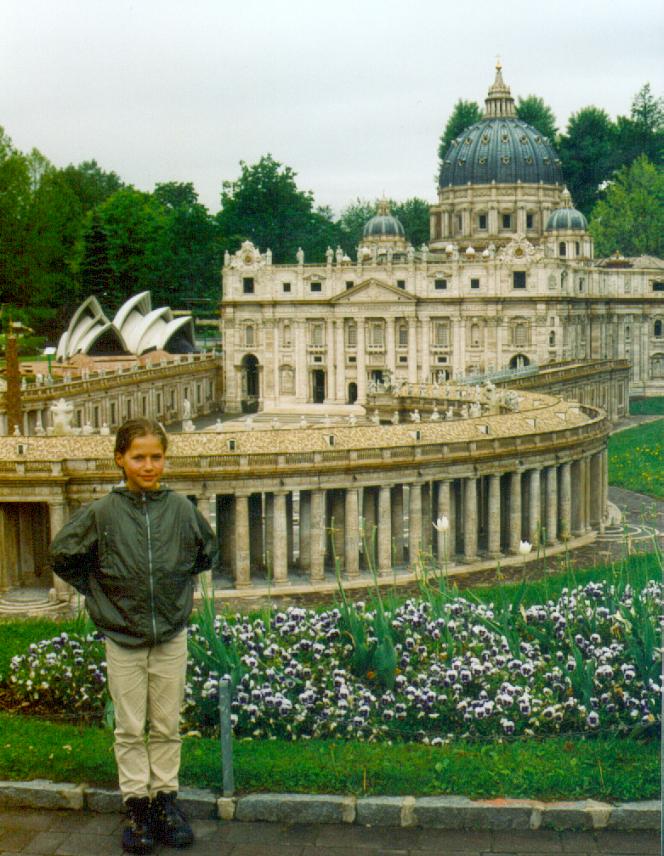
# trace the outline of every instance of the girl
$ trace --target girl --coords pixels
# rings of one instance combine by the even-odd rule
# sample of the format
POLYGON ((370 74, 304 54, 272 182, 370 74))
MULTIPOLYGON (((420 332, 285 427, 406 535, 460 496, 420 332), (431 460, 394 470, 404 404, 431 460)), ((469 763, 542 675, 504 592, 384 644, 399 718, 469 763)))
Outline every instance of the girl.
POLYGON ((130 820, 123 833, 123 848, 130 853, 150 853, 156 841, 183 848, 194 843, 192 830, 176 802, 180 756, 179 715, 184 693, 187 658, 187 623, 193 604, 193 575, 212 567, 216 560, 215 538, 206 520, 187 498, 161 486, 168 440, 162 425, 152 419, 132 419, 121 425, 116 437, 114 458, 124 474, 124 484, 77 512, 54 538, 51 548, 54 572, 84 595, 89 614, 105 638, 109 690, 115 707, 115 752, 121 792, 130 820))

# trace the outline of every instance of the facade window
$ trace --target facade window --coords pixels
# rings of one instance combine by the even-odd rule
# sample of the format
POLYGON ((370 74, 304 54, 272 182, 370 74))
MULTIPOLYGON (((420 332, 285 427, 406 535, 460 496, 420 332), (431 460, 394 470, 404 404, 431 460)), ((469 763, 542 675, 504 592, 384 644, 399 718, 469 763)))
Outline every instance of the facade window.
POLYGON ((255 342, 254 333, 254 329, 253 325, 247 325, 245 328, 245 347, 253 347, 255 342))
POLYGON ((323 346, 323 324, 319 323, 314 323, 311 327, 311 342, 313 346, 323 346))
POLYGON ((479 289, 480 287, 480 282, 479 278, 471 278, 470 283, 471 290, 472 289, 479 289))
POLYGON ((487 229, 487 213, 482 213, 478 215, 478 229, 483 230, 487 229))
POLYGON ((471 329, 471 347, 480 347, 481 343, 481 339, 480 328, 478 324, 472 324, 471 329))
POLYGON ((549 347, 555 347, 556 343, 556 335, 555 331, 551 330, 549 334, 549 347))
POLYGON ((518 289, 526 289, 526 271, 513 271, 513 288, 518 289))
POLYGON ((291 283, 289 282, 285 282, 282 284, 283 292, 284 293, 290 293, 291 291, 291 283))
POLYGON ((398 328, 398 347, 406 347, 408 344, 408 328, 407 324, 401 323, 398 328))
POLYGON ((354 281, 347 281, 345 282, 346 290, 349 290, 353 288, 354 286, 354 281))
POLYGON ((664 281, 653 281, 652 284, 652 290, 655 292, 664 292, 664 281))
POLYGON ((369 345, 376 347, 382 347, 384 344, 384 328, 382 323, 372 323, 369 328, 369 345))
POLYGON ((243 294, 254 294, 254 277, 243 277, 243 294))
POLYGON ((436 279, 434 284, 435 288, 435 290, 446 290, 447 288, 447 280, 445 279, 436 279))
POLYGON ((355 348, 357 345, 357 328, 355 322, 349 322, 347 328, 347 343, 348 347, 355 348))
POLYGON ((517 347, 523 347, 527 345, 527 325, 523 322, 517 322, 513 328, 513 345, 517 347))
POLYGON ((316 292, 320 293, 322 290, 322 283, 320 282, 311 282, 310 285, 310 289, 311 293, 316 293, 316 292))
POLYGON ((282 330, 282 343, 283 347, 287 348, 291 347, 292 342, 291 327, 290 323, 284 323, 282 330))
POLYGON ((575 250, 576 256, 580 256, 580 242, 575 242, 575 250))
POLYGON ((534 227, 534 215, 531 213, 527 213, 526 216, 526 228, 529 229, 533 229, 534 227))
POLYGON ((564 257, 567 255, 567 250, 566 243, 564 242, 559 242, 559 256, 564 257))
POLYGON ((625 341, 631 341, 631 330, 630 326, 625 326, 625 341))
POLYGON ((512 214, 502 214, 502 229, 511 229, 512 221, 512 214))
POLYGON ((396 282, 398 288, 405 290, 406 286, 406 281, 404 280, 397 280, 397 284, 396 282))
POLYGON ((435 322, 434 329, 434 345, 441 347, 449 347, 449 326, 447 322, 435 322))
POLYGON ((457 216, 456 214, 456 229, 457 233, 461 233, 462 231, 462 215, 458 214, 457 216))
POLYGON ((662 338, 662 333, 663 325, 661 320, 656 320, 654 323, 654 338, 662 338))

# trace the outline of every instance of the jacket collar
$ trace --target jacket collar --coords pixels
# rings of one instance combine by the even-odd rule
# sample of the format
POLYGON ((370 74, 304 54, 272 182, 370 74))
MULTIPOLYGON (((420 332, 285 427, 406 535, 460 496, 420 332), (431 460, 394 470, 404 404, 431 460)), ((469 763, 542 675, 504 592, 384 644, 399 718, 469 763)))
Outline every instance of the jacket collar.
POLYGON ((151 501, 162 501, 172 490, 167 487, 161 487, 155 490, 143 491, 133 491, 128 489, 124 483, 121 484, 113 487, 112 492, 122 496, 126 496, 129 500, 138 504, 146 500, 151 501))

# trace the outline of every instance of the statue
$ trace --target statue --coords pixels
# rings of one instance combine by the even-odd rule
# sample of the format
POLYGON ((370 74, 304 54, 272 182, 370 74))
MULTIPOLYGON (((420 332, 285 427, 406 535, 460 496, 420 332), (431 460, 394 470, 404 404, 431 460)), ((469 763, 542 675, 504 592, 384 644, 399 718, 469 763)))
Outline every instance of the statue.
POLYGON ((104 421, 100 429, 100 435, 105 436, 109 436, 110 434, 110 429, 107 423, 104 421))
POLYGON ((303 429, 307 428, 308 424, 304 415, 303 413, 300 417, 299 423, 299 427, 303 429))
POLYGON ((183 419, 186 420, 191 419, 191 404, 188 398, 183 398, 183 419))
POLYGON ((14 424, 13 436, 16 437, 21 437, 22 433, 20 429, 18 424, 14 424))
POLYGON ((463 419, 467 419, 469 415, 469 409, 467 404, 464 404, 461 408, 460 414, 463 419))
POLYGON ((43 436, 45 434, 45 430, 43 424, 42 413, 41 409, 36 412, 35 425, 35 434, 39 436, 43 436))
POLYGON ((52 416, 53 428, 53 434, 60 436, 73 434, 72 423, 74 408, 72 404, 61 398, 53 403, 50 408, 52 416))
POLYGON ((341 265, 343 261, 343 257, 344 255, 343 251, 339 245, 336 249, 335 253, 336 263, 339 265, 341 265))
POLYGON ((334 254, 333 249, 329 246, 328 246, 325 254, 326 258, 326 263, 328 266, 332 265, 334 254))
POLYGON ((470 405, 469 413, 471 418, 476 418, 481 416, 482 410, 480 403, 476 401, 470 405))
POLYGON ((452 420, 454 417, 454 411, 452 406, 449 406, 446 412, 445 417, 446 420, 452 420))
POLYGON ((374 425, 380 425, 380 417, 377 409, 374 409, 374 410, 371 417, 371 421, 372 421, 374 425))
POLYGON ((265 261, 266 265, 271 266, 272 264, 272 253, 271 249, 267 248, 265 255, 265 261))
POLYGON ((438 411, 437 406, 434 402, 434 405, 431 416, 431 421, 439 421, 441 417, 440 418, 440 414, 438 411))
POLYGON ((414 411, 410 414, 410 418, 413 423, 419 423, 421 419, 420 414, 418 409, 414 409, 414 411))
POLYGON ((414 262, 415 256, 415 250, 411 243, 408 245, 407 254, 407 258, 408 262, 412 264, 414 262))
POLYGON ((428 248, 427 246, 424 242, 421 246, 420 250, 422 259, 423 262, 426 263, 428 259, 428 248))
POLYGON ((398 411, 394 411, 391 418, 391 421, 393 425, 398 425, 399 423, 399 413, 398 411))
POLYGON ((296 253, 296 259, 298 264, 301 265, 304 263, 304 253, 301 247, 299 247, 296 253))
POLYGON ((82 434, 86 436, 92 435, 94 433, 94 429, 90 422, 86 421, 82 429, 82 434))
POLYGON ((228 267, 230 265, 231 261, 230 253, 227 251, 225 251, 224 256, 224 267, 228 267))
POLYGON ((213 427, 213 430, 218 433, 222 432, 223 430, 223 424, 219 418, 217 418, 213 427))

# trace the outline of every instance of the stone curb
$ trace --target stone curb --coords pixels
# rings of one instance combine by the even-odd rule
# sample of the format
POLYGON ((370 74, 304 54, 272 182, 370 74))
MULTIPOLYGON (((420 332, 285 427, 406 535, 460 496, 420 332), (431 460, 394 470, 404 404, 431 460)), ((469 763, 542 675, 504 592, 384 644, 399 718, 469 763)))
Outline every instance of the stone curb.
MULTIPOLYGON (((373 827, 413 827, 455 830, 554 830, 561 831, 584 830, 659 831, 662 806, 657 800, 640 802, 609 804, 591 800, 551 802, 521 799, 474 800, 462 796, 414 797, 377 796, 356 798, 351 796, 294 794, 257 794, 235 797, 221 797, 208 790, 182 788, 178 798, 190 818, 246 822, 274 822, 288 824, 354 824, 373 827)), ((0 781, 0 808, 85 809, 103 814, 122 811, 122 801, 117 790, 41 780, 28 782, 0 781)))

